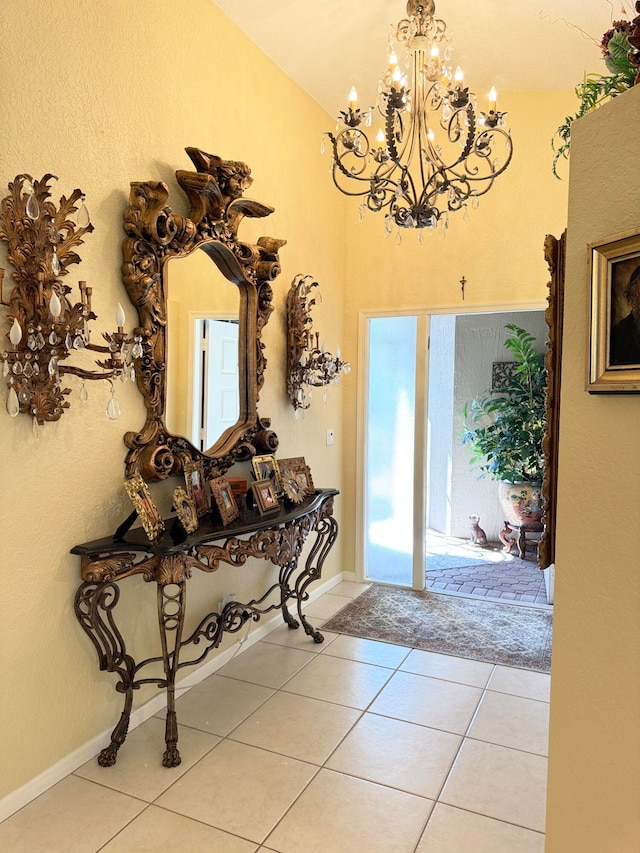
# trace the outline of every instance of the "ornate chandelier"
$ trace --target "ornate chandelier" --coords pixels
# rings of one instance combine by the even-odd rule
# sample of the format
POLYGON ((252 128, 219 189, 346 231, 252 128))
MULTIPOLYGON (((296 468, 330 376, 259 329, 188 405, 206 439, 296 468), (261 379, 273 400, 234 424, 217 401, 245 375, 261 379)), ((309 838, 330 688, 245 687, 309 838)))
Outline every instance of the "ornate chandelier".
POLYGON ((387 234, 395 227, 447 231, 450 212, 462 211, 466 222, 469 206, 477 208, 480 197, 490 190, 496 177, 505 171, 512 157, 512 141, 505 124, 506 113, 497 111, 495 88, 489 94, 487 112, 478 111, 477 97, 463 86, 463 75, 459 66, 454 72, 449 64, 453 47, 444 21, 435 18, 435 0, 408 0, 407 17, 391 28, 389 39, 389 67, 379 82, 376 106, 363 110, 358 109, 355 87, 350 92, 348 109, 340 113, 335 133, 327 132, 332 148, 332 177, 337 188, 346 195, 365 197, 359 208, 361 219, 367 211, 384 212, 387 234), (377 115, 382 119, 373 142, 370 138, 377 128, 371 126, 377 115))

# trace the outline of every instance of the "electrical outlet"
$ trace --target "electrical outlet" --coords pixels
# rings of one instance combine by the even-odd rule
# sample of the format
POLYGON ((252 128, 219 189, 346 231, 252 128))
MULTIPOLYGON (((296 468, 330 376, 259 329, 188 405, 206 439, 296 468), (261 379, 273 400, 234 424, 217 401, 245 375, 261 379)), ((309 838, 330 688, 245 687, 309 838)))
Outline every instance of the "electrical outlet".
POLYGON ((326 445, 328 446, 333 445, 334 441, 334 430, 332 429, 327 429, 326 438, 326 445))
POLYGON ((226 605, 237 600, 237 597, 235 593, 231 593, 223 597, 220 601, 218 613, 222 613, 226 605))

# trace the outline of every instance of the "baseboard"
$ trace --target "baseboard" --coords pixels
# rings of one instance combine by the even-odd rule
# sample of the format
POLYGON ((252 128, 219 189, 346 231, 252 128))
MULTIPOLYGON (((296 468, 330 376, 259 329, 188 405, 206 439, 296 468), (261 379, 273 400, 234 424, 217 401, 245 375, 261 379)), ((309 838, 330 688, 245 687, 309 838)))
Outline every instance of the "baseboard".
MULTIPOLYGON (((0 822, 6 819, 91 759, 98 755, 101 750, 109 744, 113 725, 64 757, 46 770, 7 796, 0 800, 0 822)), ((249 622, 248 632, 229 648, 207 661, 180 681, 176 688, 176 698, 180 697, 239 654, 258 642, 280 623, 282 618, 278 611, 268 618, 257 623, 249 622)), ((129 731, 133 730, 166 707, 166 695, 162 692, 131 713, 129 731)), ((308 603, 310 603, 343 581, 355 581, 355 574, 351 572, 343 572, 315 586, 310 592, 308 603)))

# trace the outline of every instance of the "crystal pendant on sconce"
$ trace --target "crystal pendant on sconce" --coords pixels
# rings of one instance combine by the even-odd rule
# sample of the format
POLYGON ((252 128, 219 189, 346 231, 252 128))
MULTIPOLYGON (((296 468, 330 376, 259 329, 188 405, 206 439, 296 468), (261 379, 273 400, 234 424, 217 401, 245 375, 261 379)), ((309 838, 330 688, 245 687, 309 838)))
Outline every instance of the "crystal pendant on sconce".
POLYGON ((30 361, 29 363, 29 361, 25 363, 23 370, 23 375, 28 378, 31 378, 33 375, 33 368, 30 361))
POLYGON ((30 395, 26 385, 22 384, 18 393, 18 397, 19 403, 25 405, 30 402, 30 395))
POLYGON ((5 359, 2 364, 2 376, 5 377, 8 375, 9 371, 9 365, 8 360, 5 359))
POLYGON ((27 343, 28 348, 34 352, 37 348, 36 335, 31 331, 28 336, 27 343))
POLYGON ((25 212, 28 218, 35 222, 39 217, 40 213, 39 206, 32 184, 29 184, 30 189, 25 208, 25 212))
POLYGON ((90 219, 89 212, 86 206, 84 199, 84 194, 81 197, 81 204, 78 210, 76 218, 76 222, 79 228, 87 228, 90 223, 90 219))
POLYGON ((48 340, 50 345, 55 346, 58 342, 58 337, 54 330, 52 330, 49 336, 48 340))
POLYGON ((110 395, 111 395, 106 407, 105 411, 108 418, 112 420, 115 420, 119 418, 121 414, 121 408, 119 403, 115 396, 115 389, 112 384, 110 395))
POLYGON ((55 246, 60 242, 60 233, 58 229, 52 220, 47 230, 47 235, 50 242, 55 246))
POLYGON ((88 391, 86 387, 86 383, 83 379, 79 393, 79 398, 81 402, 86 403, 88 400, 89 394, 88 396, 88 391))
POLYGON ((16 417, 19 413, 19 403, 18 396, 13 385, 10 385, 8 390, 6 404, 6 409, 8 414, 12 417, 16 417))
POLYGON ((60 265, 55 245, 52 252, 51 263, 51 269, 55 276, 58 276, 60 272, 60 265))
POLYGON ((78 333, 73 340, 73 349, 80 350, 85 348, 85 343, 83 337, 78 333))
POLYGON ((39 351, 43 349, 45 345, 45 339, 40 330, 37 331, 36 338, 36 349, 39 351))
POLYGON ((65 346, 67 350, 71 349, 73 344, 70 332, 68 330, 65 339, 65 346))
POLYGON ((33 434, 36 439, 39 439, 40 435, 40 433, 39 424, 36 416, 34 412, 32 426, 33 434))
POLYGON ((22 365, 19 361, 15 361, 13 365, 12 370, 13 374, 17 375, 21 375, 23 371, 23 369, 22 365))
POLYGON ((143 349, 140 337, 136 337, 131 351, 133 358, 138 358, 142 357, 143 353, 143 349))

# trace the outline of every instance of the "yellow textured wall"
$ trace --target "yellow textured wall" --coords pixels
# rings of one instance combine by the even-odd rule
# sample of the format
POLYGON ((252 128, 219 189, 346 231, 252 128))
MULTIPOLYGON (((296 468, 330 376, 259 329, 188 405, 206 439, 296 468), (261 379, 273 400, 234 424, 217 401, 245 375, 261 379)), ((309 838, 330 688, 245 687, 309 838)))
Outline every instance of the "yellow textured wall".
POLYGON ((640 426, 640 400, 637 395, 590 395, 585 391, 588 330, 588 244, 630 230, 640 231, 639 195, 640 155, 640 86, 578 121, 572 131, 561 410, 554 629, 548 793, 547 853, 636 853, 640 844, 640 730, 638 724, 640 704, 640 576, 638 558, 637 484, 640 477, 637 437, 640 426))
MULTIPOLYGON (((349 353, 357 350, 359 312, 366 311, 391 311, 402 308, 455 312, 499 306, 514 308, 546 304, 549 274, 543 253, 544 236, 549 233, 559 236, 566 226, 567 202, 567 183, 552 176, 550 140, 561 119, 575 109, 575 96, 571 93, 529 92, 501 92, 501 106, 506 109, 515 147, 512 162, 487 195, 481 198, 479 209, 470 211, 468 224, 463 222, 460 214, 450 216, 450 227, 444 239, 432 234, 419 245, 415 231, 402 232, 402 243, 398 246, 395 233, 386 240, 382 216, 369 213, 361 224, 358 215, 359 200, 349 199, 345 337, 349 353), (467 279, 463 301, 459 282, 463 275, 467 279)), ((355 550, 357 437, 355 431, 345 426, 344 487, 345 523, 343 527, 343 547, 347 562, 355 550)), ((355 423, 357 409, 355 383, 345 382, 345 425, 355 423)))
MULTIPOLYGON (((288 239, 280 254, 284 271, 274 284, 274 312, 264 335, 269 366, 259 408, 279 434, 281 456, 306 455, 319 486, 340 485, 340 442, 326 449, 325 428, 340 422, 341 395, 333 394, 327 406, 316 405, 312 417, 297 421, 285 397, 284 301, 289 284, 297 272, 312 272, 323 284, 325 321, 340 335, 345 247, 343 201, 332 189, 318 151, 327 116, 246 39, 209 0, 107 0, 7 0, 0 7, 0 184, 4 187, 20 172, 39 177, 49 171, 60 177, 53 199, 82 187, 95 228, 79 251, 83 262, 66 278, 69 284, 85 278, 94 289, 95 332, 113 327, 117 301, 125 306, 129 328, 136 318, 120 279, 122 218, 132 180, 164 180, 169 184, 172 209, 185 214, 188 205, 175 180, 174 171, 192 167, 184 148, 189 145, 250 164, 255 182, 246 195, 276 208, 268 219, 243 221, 240 238, 253 242, 262 234, 288 239)), ((47 424, 36 441, 26 415, 13 420, 0 410, 0 527, 3 531, 0 613, 0 729, 3 733, 0 798, 23 784, 117 721, 121 706, 114 676, 99 672, 94 649, 73 616, 73 597, 79 581, 79 559, 68 555, 71 546, 111 533, 130 510, 123 489, 124 431, 140 429, 144 421, 143 402, 132 384, 116 386, 124 415, 115 423, 104 417, 109 385, 92 382, 86 406, 78 400, 79 384, 70 377, 72 407, 57 426, 47 424)), ((254 594, 275 570, 262 563, 243 572, 229 568, 190 580, 190 622, 228 591, 254 594)), ((133 638, 136 654, 147 655, 157 644, 154 590, 137 579, 130 580, 119 612, 123 630, 133 638)), ((341 569, 337 548, 325 567, 327 577, 341 569)), ((167 512, 165 488, 153 490, 167 512)), ((4 242, 0 248, 0 266, 7 267, 4 242)), ((158 691, 142 691, 136 702, 158 691)))

